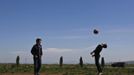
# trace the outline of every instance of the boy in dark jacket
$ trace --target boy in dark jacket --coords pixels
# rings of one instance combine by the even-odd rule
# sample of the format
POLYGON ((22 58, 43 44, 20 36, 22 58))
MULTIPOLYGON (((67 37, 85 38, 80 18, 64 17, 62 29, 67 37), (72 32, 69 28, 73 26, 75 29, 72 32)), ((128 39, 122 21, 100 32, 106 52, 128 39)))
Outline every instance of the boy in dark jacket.
POLYGON ((42 53, 43 55, 42 50, 41 39, 39 38, 36 39, 36 44, 32 47, 31 52, 33 56, 34 64, 34 75, 39 75, 39 72, 41 67, 41 63, 42 53))
POLYGON ((92 56, 93 57, 95 57, 95 63, 98 71, 98 75, 102 75, 102 71, 99 61, 100 56, 100 52, 101 52, 103 48, 107 48, 107 44, 99 44, 96 48, 95 50, 90 53, 92 56))

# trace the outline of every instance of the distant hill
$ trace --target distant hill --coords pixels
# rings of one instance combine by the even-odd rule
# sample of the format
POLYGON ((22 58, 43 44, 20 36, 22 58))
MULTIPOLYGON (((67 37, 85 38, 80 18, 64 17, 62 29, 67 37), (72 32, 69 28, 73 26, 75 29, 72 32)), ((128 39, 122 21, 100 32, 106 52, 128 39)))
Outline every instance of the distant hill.
MULTIPOLYGON (((130 61, 118 61, 121 62, 125 62, 127 64, 134 64, 134 60, 130 61)), ((105 63, 108 64, 117 63, 115 62, 107 62, 109 63, 105 63)))
POLYGON ((134 64, 134 61, 125 61, 127 65, 128 64, 134 64))

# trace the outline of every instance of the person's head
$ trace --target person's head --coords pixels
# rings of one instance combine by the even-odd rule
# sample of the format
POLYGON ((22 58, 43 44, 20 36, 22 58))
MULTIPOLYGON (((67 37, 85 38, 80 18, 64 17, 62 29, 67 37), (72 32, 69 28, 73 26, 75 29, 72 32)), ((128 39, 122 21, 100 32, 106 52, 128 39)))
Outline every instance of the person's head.
POLYGON ((40 46, 41 42, 41 38, 37 38, 36 40, 36 44, 39 44, 40 46))
POLYGON ((107 48, 107 44, 103 43, 104 44, 101 44, 103 48, 107 48))

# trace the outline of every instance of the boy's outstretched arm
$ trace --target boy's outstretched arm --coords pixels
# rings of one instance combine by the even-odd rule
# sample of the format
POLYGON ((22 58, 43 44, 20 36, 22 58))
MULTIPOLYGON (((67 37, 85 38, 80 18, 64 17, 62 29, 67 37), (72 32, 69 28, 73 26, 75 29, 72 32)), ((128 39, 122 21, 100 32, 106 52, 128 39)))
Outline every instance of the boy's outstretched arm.
POLYGON ((94 56, 94 50, 89 54, 92 55, 93 58, 94 56))

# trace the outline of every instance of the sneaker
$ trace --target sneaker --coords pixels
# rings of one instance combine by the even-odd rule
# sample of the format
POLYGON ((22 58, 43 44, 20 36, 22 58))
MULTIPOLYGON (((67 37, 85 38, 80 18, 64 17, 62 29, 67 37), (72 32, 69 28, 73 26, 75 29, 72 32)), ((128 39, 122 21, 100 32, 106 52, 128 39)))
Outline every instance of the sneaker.
POLYGON ((99 73, 99 75, 103 75, 103 73, 99 73))

